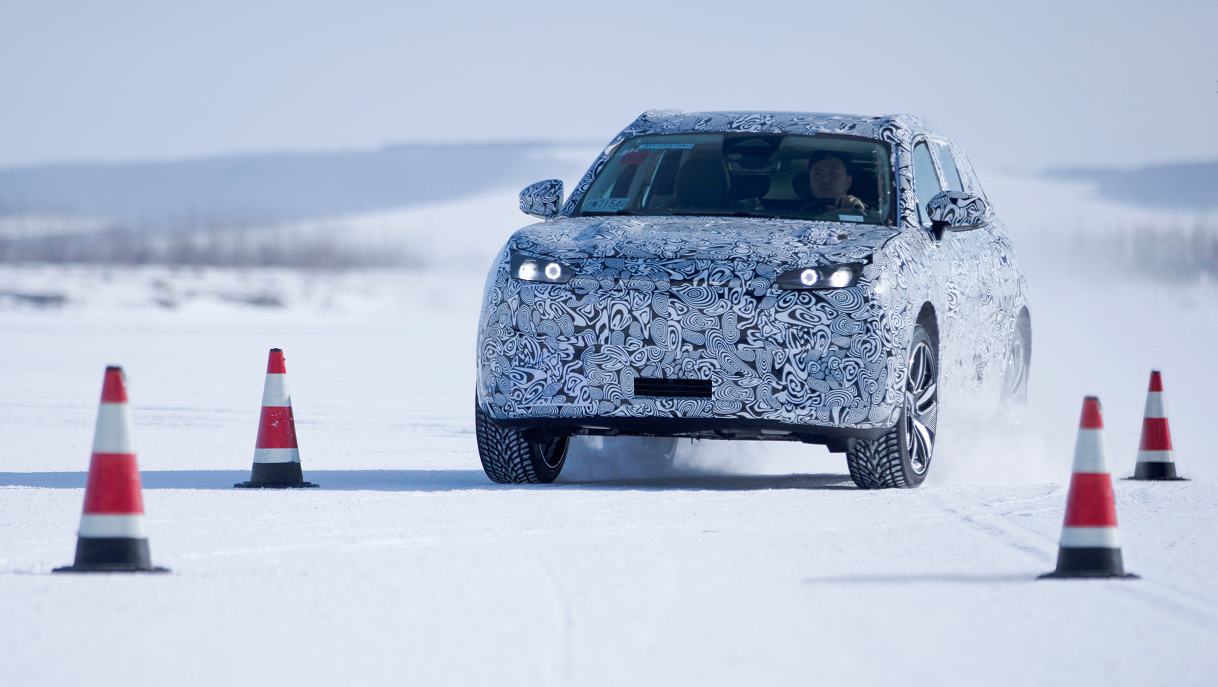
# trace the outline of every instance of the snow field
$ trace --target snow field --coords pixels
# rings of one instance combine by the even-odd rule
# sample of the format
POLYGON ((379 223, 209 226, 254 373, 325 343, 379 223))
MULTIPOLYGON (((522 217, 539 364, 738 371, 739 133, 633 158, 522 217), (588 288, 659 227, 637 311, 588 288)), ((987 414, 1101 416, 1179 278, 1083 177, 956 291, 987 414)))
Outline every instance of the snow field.
MULTIPOLYGON (((1043 255, 1029 261, 1034 335, 1030 406, 1022 431, 1000 430, 959 408, 945 418, 929 482, 917 491, 862 492, 851 486, 842 457, 797 444, 683 442, 670 464, 653 441, 586 441, 576 447, 560 484, 543 487, 494 486, 480 471, 471 422, 475 314, 484 276, 479 269, 316 274, 271 270, 115 270, 35 267, 0 270, 0 291, 68 293, 64 307, 42 310, 15 299, 0 305, 0 647, 0 682, 6 684, 526 684, 530 685, 695 684, 1209 684, 1216 673, 1218 464, 1208 438, 1216 372, 1208 358, 1218 327, 1213 289, 1099 276, 1043 255), (1178 469, 1191 483, 1114 482, 1126 567, 1143 580, 1033 581, 1053 567, 1082 395, 1098 393, 1104 404, 1109 464, 1116 478, 1132 471, 1150 367, 1163 369, 1178 469), (122 363, 128 375, 153 561, 174 571, 166 576, 50 576, 49 569, 71 562, 103 366, 122 363), (284 347, 305 473, 321 490, 253 493, 230 488, 249 474, 268 348, 284 347), (259 307, 233 294, 272 293, 284 307, 259 307), (157 300, 167 287, 180 296, 169 306, 157 300)), ((510 231, 482 234, 470 251, 494 251, 510 231)), ((460 225, 481 222, 473 203, 460 225)))
POLYGON ((836 477, 708 478, 685 485, 572 485, 556 488, 506 488, 489 485, 475 470, 404 470, 348 480, 349 491, 334 490, 336 474, 314 469, 306 474, 324 485, 320 492, 239 493, 221 488, 150 488, 145 491, 154 560, 175 570, 170 576, 52 576, 14 561, 63 563, 70 555, 80 490, 40 487, 37 479, 16 480, 33 500, 5 517, 22 523, 6 545, 5 604, 19 619, 0 628, 6 646, 18 648, 0 666, 26 684, 65 684, 91 674, 139 684, 163 681, 294 684, 357 683, 558 684, 805 682, 812 676, 828 684, 1000 684, 1145 683, 1203 684, 1214 666, 1211 649, 1217 613, 1209 580, 1195 572, 1215 565, 1212 543, 1192 528, 1155 512, 1212 509, 1214 486, 1118 484, 1129 568, 1146 576, 1142 581, 1034 582, 1035 575, 1053 568, 1063 487, 929 487, 922 491, 861 494, 836 477))

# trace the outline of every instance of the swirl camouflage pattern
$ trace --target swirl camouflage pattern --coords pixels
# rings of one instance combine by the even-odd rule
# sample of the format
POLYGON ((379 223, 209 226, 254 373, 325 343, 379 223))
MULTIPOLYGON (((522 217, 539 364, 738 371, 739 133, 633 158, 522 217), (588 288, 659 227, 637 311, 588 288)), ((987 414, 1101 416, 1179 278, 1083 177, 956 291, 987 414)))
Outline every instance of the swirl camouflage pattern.
POLYGON ((755 437, 816 441, 818 437, 873 437, 895 425, 901 413, 915 323, 930 322, 937 339, 941 394, 945 402, 965 392, 1000 394, 1004 367, 1019 318, 1026 317, 1027 286, 1006 229, 991 212, 973 170, 956 144, 922 120, 908 115, 877 117, 782 113, 688 113, 660 110, 643 113, 606 147, 560 209, 554 208, 553 185, 539 184, 522 194, 522 210, 552 218, 517 231, 498 254, 487 279, 478 331, 476 396, 479 412, 505 427, 568 427, 568 433, 613 432, 682 436, 731 436, 732 428, 753 428, 755 437), (746 133, 846 137, 882 143, 892 172, 893 213, 886 219, 869 223, 760 217, 581 214, 581 203, 620 147, 637 137, 697 133, 746 133), (920 214, 915 187, 914 147, 923 142, 935 149, 934 174, 959 188, 934 198, 934 216, 963 215, 981 226, 936 237, 920 214), (835 265, 861 265, 856 283, 846 288, 801 291, 782 288, 775 281, 788 270, 835 265), (527 280, 512 273, 513 255, 563 264, 573 275, 563 283, 527 280), (671 397, 638 394, 638 380, 709 380, 709 394, 671 397), (952 171, 940 156, 954 158, 952 171))
POLYGON ((520 193, 520 210, 526 214, 541 217, 549 217, 555 215, 559 210, 562 204, 563 187, 561 180, 548 180, 532 184, 520 193))
POLYGON ((984 225, 991 220, 992 210, 988 203, 975 195, 950 191, 946 191, 939 194, 928 203, 927 207, 929 219, 935 223, 942 223, 949 227, 962 227, 973 228, 984 225))

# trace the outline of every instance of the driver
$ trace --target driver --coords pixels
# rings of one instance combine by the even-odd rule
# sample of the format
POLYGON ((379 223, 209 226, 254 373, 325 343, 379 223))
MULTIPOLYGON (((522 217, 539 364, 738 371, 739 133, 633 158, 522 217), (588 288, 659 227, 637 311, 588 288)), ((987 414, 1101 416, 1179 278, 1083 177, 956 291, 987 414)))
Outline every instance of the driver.
POLYGON ((847 193, 854 179, 848 170, 846 157, 843 153, 830 152, 818 152, 810 159, 809 180, 812 200, 800 209, 819 213, 866 212, 866 205, 860 199, 847 193))

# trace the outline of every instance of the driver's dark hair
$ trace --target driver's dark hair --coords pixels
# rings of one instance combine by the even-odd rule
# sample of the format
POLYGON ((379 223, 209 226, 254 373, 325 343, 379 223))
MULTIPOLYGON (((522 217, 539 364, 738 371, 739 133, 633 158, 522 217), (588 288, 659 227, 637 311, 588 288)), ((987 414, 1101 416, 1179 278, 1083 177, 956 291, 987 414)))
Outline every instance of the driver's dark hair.
POLYGON ((809 160, 809 167, 827 159, 835 159, 841 162, 847 174, 852 176, 852 164, 848 154, 842 152, 821 150, 813 153, 809 160))

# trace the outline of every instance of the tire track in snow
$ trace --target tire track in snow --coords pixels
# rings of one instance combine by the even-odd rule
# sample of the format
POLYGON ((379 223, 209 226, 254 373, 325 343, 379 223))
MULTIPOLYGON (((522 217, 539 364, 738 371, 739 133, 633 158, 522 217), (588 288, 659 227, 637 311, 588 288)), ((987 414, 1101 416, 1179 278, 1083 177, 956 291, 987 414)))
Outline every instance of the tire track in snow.
POLYGON ((1141 602, 1146 606, 1177 622, 1184 620, 1195 627, 1211 634, 1218 635, 1218 605, 1186 592, 1157 581, 1143 579, 1132 585, 1120 587, 1118 591, 1141 602))
POLYGON ((561 618, 559 630, 561 640, 556 659, 558 680, 559 685, 574 685, 575 620, 570 595, 553 568, 551 562, 535 555, 532 559, 533 567, 538 573, 539 578, 546 580, 547 586, 558 607, 561 618))
POLYGON ((977 505, 964 508, 948 504, 938 492, 932 492, 928 501, 950 517, 977 533, 985 540, 1033 557, 1040 563, 1052 565, 1056 558, 1057 540, 1047 538, 1036 530, 1021 524, 1016 528, 1011 526, 1010 516, 1021 516, 1049 510, 1048 506, 1030 511, 1026 506, 1054 497, 1059 488, 1055 486, 1047 489, 1041 488, 1036 494, 1029 496, 1019 496, 1009 495, 993 501, 977 504, 985 508, 993 508, 1003 503, 1009 507, 999 512, 970 513, 977 505))
MULTIPOLYGON (((983 539, 1031 556, 1044 563, 1047 570, 1056 564, 1058 541, 1055 537, 1049 538, 1036 529, 1008 520, 1013 516, 1024 516, 1051 510, 1061 510, 1060 506, 1032 509, 1016 507, 978 515, 969 513, 966 508, 960 508, 945 504, 942 498, 931 497, 936 507, 974 531, 983 539)), ((1113 585, 1112 588, 1174 622, 1187 624, 1210 633, 1218 634, 1218 605, 1208 600, 1158 581, 1142 579, 1128 584, 1113 585)), ((1008 496, 978 504, 982 507, 993 508, 1001 504, 1024 506, 1052 498, 1065 502, 1065 486, 1053 485, 1051 489, 1030 497, 1008 496)))

